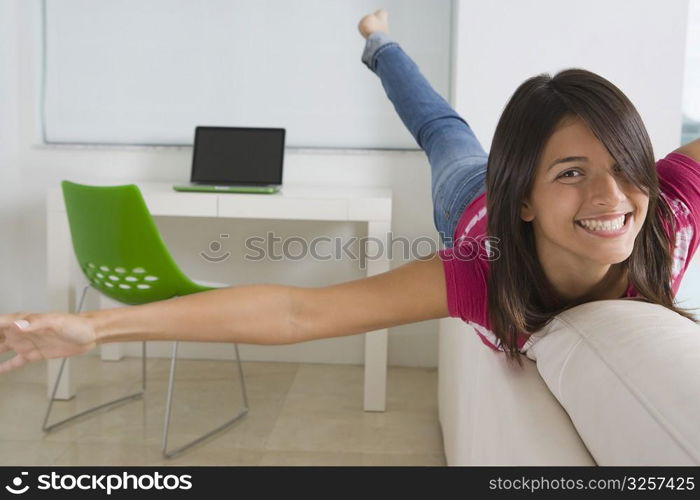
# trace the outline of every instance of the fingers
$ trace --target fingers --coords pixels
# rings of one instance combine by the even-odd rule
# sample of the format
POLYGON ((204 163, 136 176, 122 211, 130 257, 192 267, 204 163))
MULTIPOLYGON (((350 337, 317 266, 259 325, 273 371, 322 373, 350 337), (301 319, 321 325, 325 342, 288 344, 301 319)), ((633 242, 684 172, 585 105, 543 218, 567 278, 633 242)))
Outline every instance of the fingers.
POLYGON ((30 313, 21 312, 17 313, 9 314, 4 314, 0 315, 0 329, 8 327, 12 325, 16 321, 22 319, 26 319, 29 314, 30 313))
MULTIPOLYGON (((15 321, 9 321, 13 318, 16 319, 18 315, 3 315, 5 316, 0 318, 0 327, 4 330, 13 329, 19 333, 26 331, 24 327, 29 327, 29 323, 25 320, 20 319, 15 321)), ((14 350, 8 345, 7 337, 5 333, 0 332, 0 354, 6 352, 14 350)))
MULTIPOLYGON (((21 314, 17 314, 13 315, 4 315, 4 317, 0 319, 0 328, 4 327, 6 331, 10 330, 19 335, 29 332, 31 325, 26 319, 18 319, 21 314)), ((12 358, 1 363, 0 364, 0 373, 14 369, 26 363, 26 360, 22 357, 17 355, 12 358)), ((0 354, 7 352, 16 350, 8 344, 8 336, 4 333, 0 333, 0 354)), ((20 316, 27 316, 25 313, 20 316)))
POLYGON ((21 317, 16 318, 11 327, 16 329, 14 330, 20 334, 23 333, 34 333, 39 332, 44 328, 50 325, 54 315, 44 313, 40 315, 34 314, 26 314, 21 317))
POLYGON ((22 330, 28 330, 30 326, 30 322, 25 319, 20 319, 16 321, 15 320, 14 325, 17 327, 22 330))
POLYGON ((18 368, 22 366, 26 363, 25 359, 18 355, 15 355, 14 357, 1 363, 0 364, 0 374, 5 373, 18 368))
MULTIPOLYGON (((18 314, 4 315, 0 316, 0 331, 5 330, 0 335, 0 354, 5 352, 14 351, 16 352, 15 356, 0 363, 0 374, 19 368, 25 364, 34 357, 31 352, 27 358, 27 353, 18 354, 16 348, 10 346, 10 341, 15 335, 22 336, 33 331, 37 328, 39 321, 35 321, 38 316, 27 313, 16 313, 18 314)), ((38 359, 41 359, 40 354, 37 350, 38 359)))

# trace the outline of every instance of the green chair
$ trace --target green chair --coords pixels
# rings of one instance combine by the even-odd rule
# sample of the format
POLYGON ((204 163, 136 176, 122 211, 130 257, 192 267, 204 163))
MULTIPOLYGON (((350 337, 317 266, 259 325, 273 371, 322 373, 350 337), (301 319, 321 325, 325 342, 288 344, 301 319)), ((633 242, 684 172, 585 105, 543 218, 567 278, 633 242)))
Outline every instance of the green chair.
MULTIPOLYGON (((89 186, 63 181, 62 187, 74 250, 80 267, 89 283, 82 291, 77 310, 81 312, 88 289, 93 288, 108 297, 126 305, 138 305, 209 290, 217 288, 195 283, 181 271, 169 253, 159 233, 137 186, 133 185, 113 186, 89 186)), ((243 409, 222 425, 174 450, 168 450, 168 441, 178 344, 177 340, 173 345, 168 387, 162 449, 163 455, 169 458, 223 430, 248 413, 248 403, 244 377, 237 344, 234 344, 243 400, 243 409)), ((94 407, 50 425, 48 421, 66 361, 62 362, 44 419, 43 430, 49 431, 76 418, 143 396, 146 385, 146 343, 142 342, 142 391, 94 407)))

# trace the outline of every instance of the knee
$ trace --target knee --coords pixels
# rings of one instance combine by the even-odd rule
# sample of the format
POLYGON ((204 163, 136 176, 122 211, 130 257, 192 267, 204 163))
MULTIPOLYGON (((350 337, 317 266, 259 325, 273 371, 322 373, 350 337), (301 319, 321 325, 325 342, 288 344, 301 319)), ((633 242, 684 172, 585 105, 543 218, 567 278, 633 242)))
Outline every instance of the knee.
POLYGON ((458 136, 464 133, 468 126, 465 121, 455 114, 445 114, 445 115, 434 117, 422 125, 418 131, 417 136, 417 141, 424 150, 426 145, 429 145, 437 140, 454 134, 458 136))

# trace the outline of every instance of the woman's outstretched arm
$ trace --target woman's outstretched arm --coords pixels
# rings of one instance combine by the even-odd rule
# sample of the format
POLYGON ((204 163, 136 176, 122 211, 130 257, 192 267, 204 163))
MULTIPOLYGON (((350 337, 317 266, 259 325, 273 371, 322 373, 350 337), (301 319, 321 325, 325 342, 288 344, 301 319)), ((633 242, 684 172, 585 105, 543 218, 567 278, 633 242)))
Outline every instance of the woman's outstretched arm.
POLYGON ((0 363, 0 373, 20 367, 27 362, 76 355, 90 350, 99 344, 112 342, 174 340, 266 344, 291 344, 310 340, 362 333, 377 329, 448 316, 443 266, 439 257, 434 255, 428 259, 416 260, 385 273, 362 279, 320 288, 307 288, 278 285, 250 285, 214 290, 144 305, 88 312, 77 315, 58 313, 0 315, 0 352, 15 351, 15 357, 0 363))

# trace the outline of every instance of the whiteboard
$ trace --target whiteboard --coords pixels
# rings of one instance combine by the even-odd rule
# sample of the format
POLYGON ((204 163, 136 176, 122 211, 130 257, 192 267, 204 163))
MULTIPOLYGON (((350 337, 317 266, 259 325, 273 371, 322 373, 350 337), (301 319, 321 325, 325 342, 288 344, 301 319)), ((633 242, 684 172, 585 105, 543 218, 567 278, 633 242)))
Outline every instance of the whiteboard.
MULTIPOLYGON (((287 128, 287 146, 305 148, 417 148, 416 143, 400 122, 377 77, 360 62, 364 41, 356 29, 359 18, 379 7, 375 2, 360 0, 121 0, 115 3, 90 0, 44 0, 44 67, 43 114, 44 136, 47 143, 169 145, 191 145, 196 125, 280 127, 287 128)), ((439 94, 449 97, 452 0, 385 0, 380 6, 389 10, 391 34, 413 58, 439 94)))

